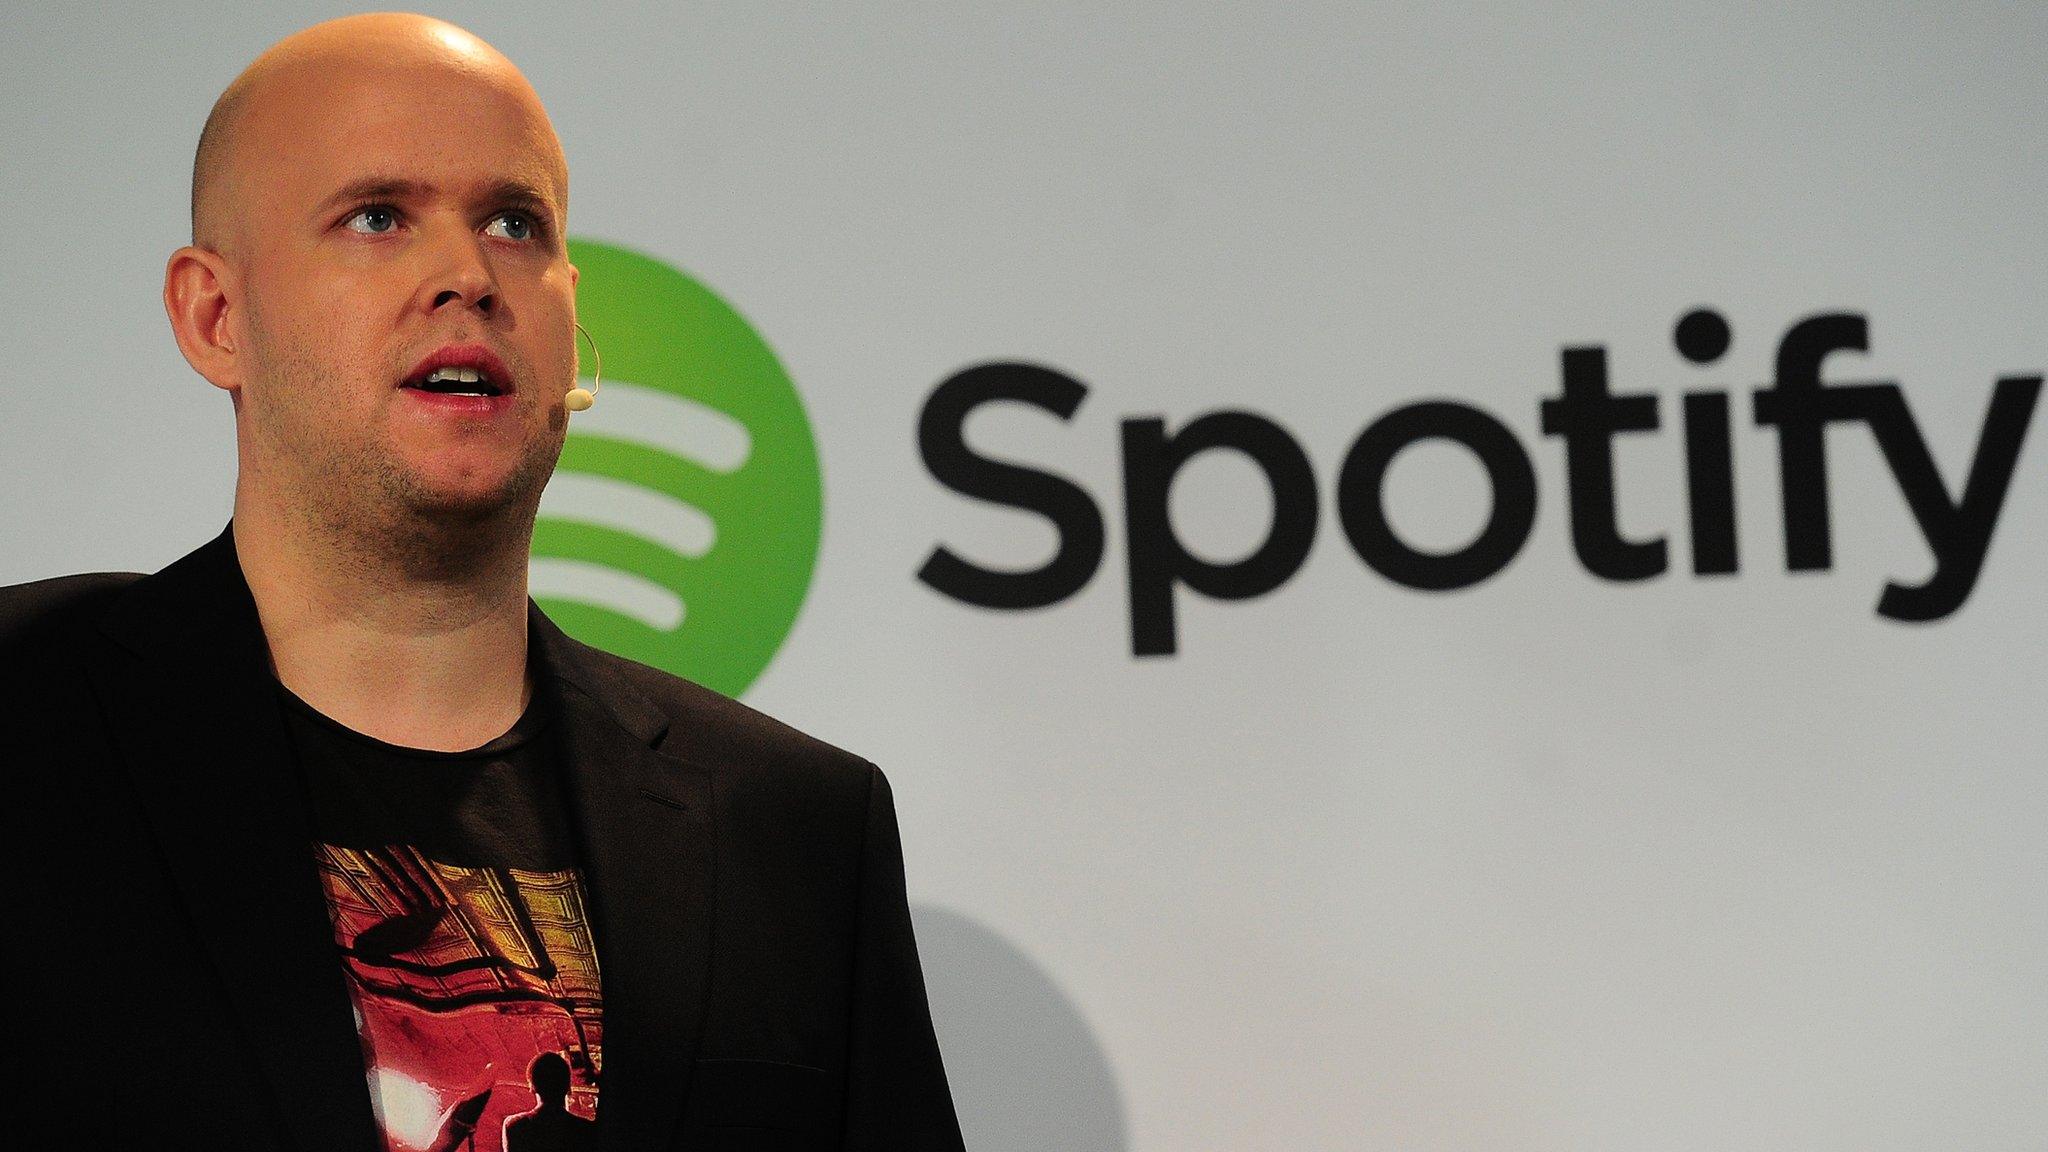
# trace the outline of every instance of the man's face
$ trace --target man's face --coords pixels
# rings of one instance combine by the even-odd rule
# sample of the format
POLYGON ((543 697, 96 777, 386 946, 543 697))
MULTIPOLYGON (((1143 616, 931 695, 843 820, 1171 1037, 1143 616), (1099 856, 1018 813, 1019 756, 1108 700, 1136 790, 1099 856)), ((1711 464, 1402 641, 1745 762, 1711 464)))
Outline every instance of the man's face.
POLYGON ((400 66, 350 69, 282 85, 249 114, 234 176, 241 212, 242 327, 254 357, 237 399, 246 468, 324 519, 373 528, 423 514, 473 517, 524 507, 529 514, 560 452, 566 419, 561 398, 574 378, 574 281, 562 231, 566 193, 557 144, 529 92, 459 67, 400 66), (455 396, 456 383, 418 387, 421 367, 440 357, 484 368, 499 396, 455 396))

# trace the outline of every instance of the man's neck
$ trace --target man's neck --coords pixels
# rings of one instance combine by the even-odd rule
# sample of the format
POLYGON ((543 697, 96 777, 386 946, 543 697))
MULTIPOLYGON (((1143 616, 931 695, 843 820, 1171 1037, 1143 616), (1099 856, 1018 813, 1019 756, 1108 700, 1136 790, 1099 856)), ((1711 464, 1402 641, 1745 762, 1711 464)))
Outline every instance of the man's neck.
POLYGON ((408 532, 351 532, 267 507, 239 492, 235 512, 235 549, 258 609, 274 672, 285 687, 322 713, 355 731, 401 746, 448 751, 474 748, 510 729, 529 701, 526 568, 531 533, 529 517, 522 532, 499 525, 417 526, 408 532))

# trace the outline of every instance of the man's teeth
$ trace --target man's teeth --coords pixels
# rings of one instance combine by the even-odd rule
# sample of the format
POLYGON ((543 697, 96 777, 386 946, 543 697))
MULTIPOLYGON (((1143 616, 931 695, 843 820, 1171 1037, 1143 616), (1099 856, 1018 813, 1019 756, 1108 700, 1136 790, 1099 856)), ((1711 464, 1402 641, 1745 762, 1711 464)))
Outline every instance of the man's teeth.
POLYGON ((478 395, 496 395, 500 389, 476 369, 457 367, 443 367, 430 372, 421 382, 421 387, 449 394, 478 395))

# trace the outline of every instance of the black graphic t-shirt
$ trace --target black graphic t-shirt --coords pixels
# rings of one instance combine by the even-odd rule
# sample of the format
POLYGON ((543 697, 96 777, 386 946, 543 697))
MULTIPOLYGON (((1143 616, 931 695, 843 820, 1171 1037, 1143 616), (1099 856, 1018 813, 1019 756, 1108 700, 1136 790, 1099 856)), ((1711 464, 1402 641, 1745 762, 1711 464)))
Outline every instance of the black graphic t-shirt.
POLYGON ((287 723, 311 798, 317 842, 313 847, 352 995, 376 1117, 392 1152, 456 1149, 498 1152, 583 1147, 591 1140, 602 1065, 602 1015, 598 964, 552 742, 546 736, 551 715, 543 692, 508 733, 470 752, 446 753, 403 748, 354 732, 314 710, 280 685, 287 723))

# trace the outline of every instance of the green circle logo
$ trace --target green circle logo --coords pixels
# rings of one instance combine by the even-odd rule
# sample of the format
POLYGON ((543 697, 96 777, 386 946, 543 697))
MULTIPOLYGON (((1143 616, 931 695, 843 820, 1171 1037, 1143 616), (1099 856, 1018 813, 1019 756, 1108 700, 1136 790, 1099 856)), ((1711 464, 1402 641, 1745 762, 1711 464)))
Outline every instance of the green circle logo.
POLYGON ((788 635, 809 586, 820 540, 822 492, 816 448, 797 391, 766 343, 735 310, 697 281, 651 257, 595 241, 571 239, 569 255, 579 269, 578 316, 601 350, 603 375, 595 407, 571 416, 562 459, 541 500, 530 571, 531 594, 557 624, 578 639, 737 697, 759 676, 788 635))

